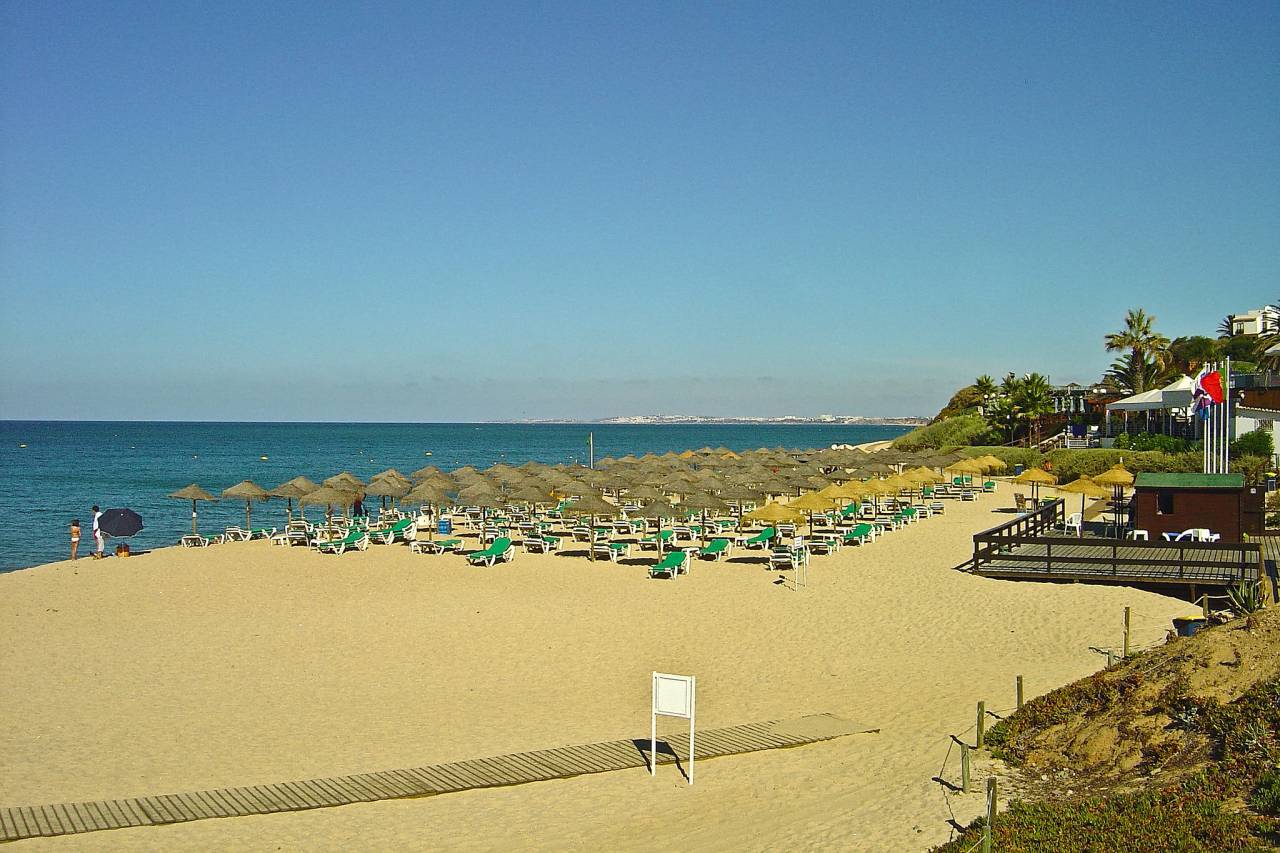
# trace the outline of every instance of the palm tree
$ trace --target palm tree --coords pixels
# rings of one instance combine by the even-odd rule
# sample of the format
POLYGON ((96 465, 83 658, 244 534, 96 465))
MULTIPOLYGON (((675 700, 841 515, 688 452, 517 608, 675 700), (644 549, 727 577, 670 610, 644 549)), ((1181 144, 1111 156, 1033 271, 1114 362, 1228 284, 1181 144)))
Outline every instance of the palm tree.
POLYGON ((1136 394, 1159 386, 1165 377, 1165 371, 1151 359, 1131 351, 1114 362, 1103 377, 1103 383, 1127 394, 1136 394))
POLYGON ((1218 325, 1217 334, 1220 339, 1233 337, 1235 335, 1234 326, 1235 315, 1228 313, 1218 325))
POLYGON ((1001 432, 1006 441, 1012 441, 1017 429, 1017 424, 1020 414, 1011 398, 1004 396, 996 396, 986 411, 987 422, 1001 432))
POLYGON ((1159 379, 1164 372, 1169 360, 1169 338, 1154 331, 1155 316, 1147 315, 1143 309, 1130 309, 1125 315, 1125 327, 1122 331, 1108 334, 1103 338, 1107 352, 1128 352, 1128 358, 1123 358, 1112 365, 1113 372, 1123 361, 1130 372, 1130 378, 1138 381, 1142 387, 1135 388, 1134 392, 1146 390, 1159 379), (1138 366, 1150 363, 1153 369, 1138 366))
POLYGON ((1047 378, 1037 373, 1032 373, 1025 376, 1019 384, 1016 403, 1021 415, 1029 424, 1032 444, 1039 440, 1040 419, 1051 412, 1053 407, 1052 387, 1047 378))
POLYGON ((985 374, 978 377, 973 384, 974 393, 978 400, 978 405, 981 407, 979 412, 985 412, 997 394, 997 387, 992 378, 985 374))

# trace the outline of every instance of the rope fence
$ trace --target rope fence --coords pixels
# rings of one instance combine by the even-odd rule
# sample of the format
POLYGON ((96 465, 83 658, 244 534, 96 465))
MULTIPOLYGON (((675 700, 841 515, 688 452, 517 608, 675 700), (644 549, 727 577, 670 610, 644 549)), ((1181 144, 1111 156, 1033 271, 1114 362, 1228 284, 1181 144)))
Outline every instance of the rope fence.
MULTIPOLYGON (((963 731, 946 735, 947 747, 939 770, 934 779, 941 789, 951 831, 949 841, 955 838, 959 824, 951 799, 953 792, 970 793, 969 754, 972 749, 983 750, 985 746, 985 729, 987 718, 1002 721, 1023 707, 1023 676, 1017 675, 1016 680, 1017 703, 1013 707, 996 710, 987 709, 984 702, 978 702, 975 722, 963 731), (951 759, 958 744, 960 748, 961 782, 959 786, 949 780, 947 775, 951 759), (976 734, 973 748, 965 739, 971 734, 976 734)), ((1167 644, 1168 636, 1141 646, 1133 646, 1130 641, 1132 617, 1155 622, 1168 622, 1168 616, 1156 616, 1136 611, 1126 606, 1122 618, 1122 642, 1120 650, 1103 646, 1089 646, 1090 651, 1107 656, 1107 669, 1115 664, 1117 657, 1121 661, 1167 644)), ((991 774, 987 779, 986 805, 987 821, 983 839, 963 853, 970 853, 979 849, 990 850, 992 829, 998 806, 997 777, 991 774)), ((1205 609, 1209 598, 1225 599, 1229 596, 1206 596, 1205 609)))

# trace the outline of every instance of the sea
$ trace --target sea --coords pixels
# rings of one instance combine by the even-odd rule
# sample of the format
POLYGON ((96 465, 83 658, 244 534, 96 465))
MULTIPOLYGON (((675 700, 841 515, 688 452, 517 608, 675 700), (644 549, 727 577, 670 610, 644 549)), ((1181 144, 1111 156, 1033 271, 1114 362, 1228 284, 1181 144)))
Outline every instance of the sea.
MULTIPOLYGON (((165 497, 193 481, 214 495, 247 478, 268 489, 301 474, 318 482, 344 470, 364 479, 392 466, 406 474, 430 464, 448 470, 469 464, 482 469, 499 462, 587 463, 589 434, 594 436, 595 458, 725 446, 737 452, 760 447, 815 448, 893 439, 910 429, 902 426, 819 424, 669 424, 657 425, 459 423, 243 423, 0 421, 0 573, 68 558, 70 522, 78 517, 83 527, 81 556, 92 550, 91 506, 131 508, 143 517, 144 529, 128 541, 135 551, 171 545, 190 529, 190 503, 165 497)), ((244 501, 226 500, 198 505, 201 531, 218 530, 244 521, 244 501)), ((254 524, 283 526, 285 502, 274 500, 254 505, 254 524)))

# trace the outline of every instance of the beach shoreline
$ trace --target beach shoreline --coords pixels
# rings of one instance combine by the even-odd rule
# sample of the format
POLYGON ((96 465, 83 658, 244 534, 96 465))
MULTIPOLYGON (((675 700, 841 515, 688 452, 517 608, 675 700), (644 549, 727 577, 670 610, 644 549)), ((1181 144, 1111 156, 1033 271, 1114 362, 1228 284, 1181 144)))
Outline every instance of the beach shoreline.
MULTIPOLYGON (((333 557, 256 541, 195 549, 161 548, 145 556, 53 564, 0 576, 0 589, 12 614, 0 628, 10 698, 0 715, 0 747, 10 759, 0 771, 0 803, 24 805, 145 795, 384 770, 647 734, 648 675, 653 669, 699 676, 699 729, 830 712, 880 733, 705 762, 692 789, 666 767, 655 781, 641 770, 480 791, 271 816, 230 819, 22 842, 37 847, 105 849, 307 846, 318 849, 411 846, 426 826, 443 849, 642 849, 679 844, 695 850, 830 846, 861 850, 920 849, 947 839, 949 814, 934 776, 953 734, 970 727, 976 700, 997 711, 1012 705, 1014 676, 1025 675, 1028 698, 1095 671, 1104 663, 1090 647, 1115 646, 1122 607, 1134 606, 1134 646, 1157 642, 1185 603, 1125 588, 998 582, 953 571, 969 555, 971 533, 1006 518, 1007 488, 857 548, 812 560, 809 588, 792 592, 757 564, 699 562, 678 581, 649 581, 642 567, 519 552, 512 564, 470 568, 460 556, 415 556, 399 545, 333 557)), ((979 813, 981 796, 949 796, 961 824, 979 813)))

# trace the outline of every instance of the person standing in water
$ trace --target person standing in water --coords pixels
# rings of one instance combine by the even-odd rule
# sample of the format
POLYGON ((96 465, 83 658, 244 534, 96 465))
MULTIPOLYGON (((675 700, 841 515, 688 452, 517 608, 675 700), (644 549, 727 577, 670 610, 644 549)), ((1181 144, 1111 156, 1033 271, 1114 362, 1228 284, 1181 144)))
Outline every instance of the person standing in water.
POLYGON ((78 546, 81 534, 80 520, 78 518, 72 520, 70 527, 71 545, 71 560, 77 560, 78 546))

